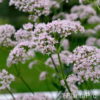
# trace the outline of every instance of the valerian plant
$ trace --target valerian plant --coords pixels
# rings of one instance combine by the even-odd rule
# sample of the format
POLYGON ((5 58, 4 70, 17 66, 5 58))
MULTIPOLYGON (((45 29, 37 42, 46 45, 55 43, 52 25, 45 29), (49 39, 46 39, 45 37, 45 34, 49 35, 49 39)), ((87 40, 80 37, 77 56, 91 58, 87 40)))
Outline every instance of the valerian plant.
MULTIPOLYGON (((24 95, 17 97, 15 97, 10 89, 10 86, 11 82, 15 80, 14 76, 13 75, 8 73, 6 70, 2 70, 0 74, 0 90, 5 89, 7 89, 13 98, 13 100, 50 100, 53 98, 48 98, 47 96, 39 94, 37 95, 33 93, 35 92, 24 79, 21 73, 19 64, 24 63, 28 60, 30 63, 30 68, 31 68, 39 61, 35 61, 35 60, 31 62, 35 56, 36 53, 38 52, 44 55, 47 55, 48 57, 44 63, 49 67, 54 68, 55 72, 52 76, 58 83, 60 87, 60 91, 62 95, 62 97, 58 97, 57 100, 76 100, 80 99, 78 93, 80 85, 84 83, 88 88, 90 91, 90 97, 94 100, 96 100, 95 99, 92 93, 91 94, 90 86, 87 85, 89 81, 95 83, 99 83, 100 77, 100 48, 95 46, 96 45, 91 45, 90 41, 85 43, 87 45, 77 46, 72 52, 68 50, 68 48, 70 44, 68 39, 72 36, 85 36, 87 37, 91 35, 96 36, 100 31, 100 20, 99 16, 96 11, 93 7, 92 5, 78 5, 71 8, 70 13, 67 13, 60 9, 64 5, 60 4, 59 0, 9 0, 9 6, 10 6, 14 5, 16 9, 29 14, 29 18, 31 22, 24 24, 21 29, 16 30, 14 26, 8 24, 4 25, 0 25, 0 46, 3 47, 12 47, 12 50, 11 50, 7 59, 7 65, 8 67, 12 67, 12 65, 15 69, 17 74, 15 76, 21 80, 29 90, 32 94, 31 96, 29 95, 24 95), (41 22, 41 17, 45 18, 49 17, 51 19, 47 22, 41 22), (90 25, 88 24, 92 24, 95 26, 88 28, 87 29, 85 24, 90 25), (55 8, 58 12, 56 13, 58 14, 52 15, 54 10, 51 9, 55 8)), ((44 80, 49 76, 48 72, 44 71, 40 74, 39 80, 44 80)), ((61 2, 65 2, 64 0, 61 2)), ((95 41, 97 40, 99 39, 95 39, 95 41)), ((82 99, 84 100, 84 98, 80 98, 82 99)), ((96 42, 99 43, 100 41, 96 42)))

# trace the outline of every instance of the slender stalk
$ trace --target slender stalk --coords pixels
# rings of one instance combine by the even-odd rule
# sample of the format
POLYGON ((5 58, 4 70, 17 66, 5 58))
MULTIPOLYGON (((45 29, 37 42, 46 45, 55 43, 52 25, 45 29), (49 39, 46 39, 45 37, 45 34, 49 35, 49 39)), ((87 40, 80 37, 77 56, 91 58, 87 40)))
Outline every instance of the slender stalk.
POLYGON ((75 99, 67 83, 65 77, 63 70, 63 65, 61 61, 61 59, 59 53, 57 53, 60 66, 62 74, 62 76, 64 80, 66 86, 73 99, 74 100, 75 100, 75 99))
POLYGON ((21 75, 19 70, 18 69, 16 65, 15 68, 15 69, 17 73, 17 76, 24 84, 29 90, 33 95, 33 91, 28 84, 21 75))
POLYGON ((22 81, 32 94, 33 94, 33 91, 27 83, 22 76, 19 76, 20 80, 22 81))
POLYGON ((55 69, 58 74, 59 72, 56 65, 52 56, 53 55, 50 56, 55 69))
MULTIPOLYGON (((55 69, 56 73, 60 76, 59 74, 59 70, 56 68, 58 67, 55 63, 53 58, 51 54, 50 56, 55 69)), ((61 79, 61 77, 59 77, 59 82, 61 79)), ((59 97, 57 97, 57 100, 58 100, 59 97)))
POLYGON ((10 95, 12 96, 13 100, 16 100, 11 90, 8 89, 10 88, 6 88, 10 95))

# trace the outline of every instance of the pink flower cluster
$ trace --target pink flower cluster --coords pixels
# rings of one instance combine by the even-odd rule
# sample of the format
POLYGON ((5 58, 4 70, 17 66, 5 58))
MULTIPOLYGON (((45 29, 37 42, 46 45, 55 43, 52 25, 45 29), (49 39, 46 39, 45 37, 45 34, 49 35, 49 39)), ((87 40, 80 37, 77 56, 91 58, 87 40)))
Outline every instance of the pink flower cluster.
POLYGON ((56 20, 51 22, 47 24, 42 23, 44 24, 38 24, 35 29, 34 32, 34 33, 38 34, 36 33, 45 32, 45 31, 49 33, 49 34, 53 33, 51 34, 55 33, 53 34, 57 33, 61 35, 61 36, 68 37, 66 36, 73 34, 71 33, 76 33, 80 31, 81 32, 85 31, 84 30, 84 28, 79 24, 81 23, 73 21, 65 20, 56 20))
POLYGON ((95 26, 94 30, 98 33, 99 31, 100 33, 100 25, 96 25, 98 26, 95 26))
POLYGON ((77 47, 74 51, 72 55, 72 59, 74 64, 73 67, 73 72, 79 76, 81 77, 82 81, 86 80, 86 81, 90 79, 91 81, 96 82, 99 80, 100 76, 100 67, 97 65, 100 65, 100 49, 97 48, 92 46, 80 46, 82 47, 77 47))
POLYGON ((92 16, 96 15, 96 11, 93 9, 91 5, 78 5, 80 6, 75 6, 71 9, 71 13, 73 13, 77 14, 80 19, 86 19, 92 16))
MULTIPOLYGON (((95 28, 90 29, 86 29, 83 33, 87 36, 93 35, 97 35, 100 31, 100 25, 99 24, 94 27, 95 28)), ((99 22, 99 21, 98 20, 98 22, 99 22)), ((91 21, 91 23, 92 23, 92 22, 91 21)))
POLYGON ((14 27, 14 26, 8 24, 4 25, 0 25, 0 46, 2 46, 9 47, 9 46, 13 47, 17 45, 17 44, 21 42, 33 40, 32 39, 33 30, 32 32, 33 28, 33 24, 29 23, 25 24, 22 26, 24 27, 16 31, 14 27))
MULTIPOLYGON (((73 51, 73 53, 69 55, 69 57, 72 61, 71 64, 73 61, 73 70, 72 74, 71 74, 67 77, 66 82, 67 82, 70 89, 74 97, 77 97, 78 88, 77 86, 78 84, 79 85, 85 81, 89 81, 88 80, 95 82, 93 83, 98 82, 99 82, 100 76, 100 49, 97 48, 93 46, 84 46, 86 45, 78 47, 73 51), (77 82, 77 85, 76 84, 77 82)), ((67 91, 68 92, 64 94, 64 98, 65 98, 69 99, 71 96, 71 94, 67 91), (68 95, 70 96, 65 96, 65 94, 68 95)), ((61 85, 65 86, 65 84, 64 80, 61 80, 61 85)))
POLYGON ((11 74, 9 74, 4 68, 0 73, 0 90, 3 90, 8 88, 9 90, 10 88, 10 86, 11 82, 15 80, 15 77, 11 74))
POLYGON ((33 28, 33 24, 29 23, 26 24, 25 25, 24 23, 23 28, 20 29, 15 32, 14 36, 16 40, 17 44, 21 42, 27 41, 31 41, 32 40, 33 28))
POLYGON ((26 63, 24 62, 32 57, 34 57, 34 52, 33 48, 35 48, 35 46, 36 46, 34 42, 24 41, 26 42, 22 42, 20 43, 11 51, 7 60, 7 66, 12 66, 10 65, 21 63, 19 62, 24 63, 26 63))
POLYGON ((96 37, 89 37, 86 41, 86 45, 91 46, 95 46, 100 47, 100 39, 94 38, 96 37))
POLYGON ((95 16, 91 16, 88 20, 88 23, 91 24, 95 24, 100 23, 100 17, 96 15, 95 16))
POLYGON ((40 34, 39 35, 39 36, 34 38, 33 36, 33 41, 36 42, 36 46, 35 50, 40 52, 44 54, 46 53, 49 54, 50 52, 54 52, 56 49, 54 45, 56 44, 56 40, 52 37, 49 35, 47 35, 49 34, 45 32, 40 34))
POLYGON ((48 14, 49 10, 49 6, 50 2, 49 0, 10 0, 9 5, 15 5, 16 9, 17 7, 18 9, 23 11, 24 12, 31 12, 39 14, 48 14))
POLYGON ((31 12, 31 16, 30 14, 29 19, 34 20, 32 21, 36 21, 37 20, 39 16, 44 15, 48 15, 50 13, 50 9, 51 7, 55 7, 59 8, 60 6, 58 2, 54 0, 10 0, 9 4, 10 6, 13 5, 18 9, 24 12, 29 12, 29 15, 31 12))
POLYGON ((6 47, 10 46, 14 46, 16 44, 14 40, 13 41, 12 37, 15 33, 15 28, 11 25, 5 24, 7 25, 0 25, 0 46, 6 46, 6 47))

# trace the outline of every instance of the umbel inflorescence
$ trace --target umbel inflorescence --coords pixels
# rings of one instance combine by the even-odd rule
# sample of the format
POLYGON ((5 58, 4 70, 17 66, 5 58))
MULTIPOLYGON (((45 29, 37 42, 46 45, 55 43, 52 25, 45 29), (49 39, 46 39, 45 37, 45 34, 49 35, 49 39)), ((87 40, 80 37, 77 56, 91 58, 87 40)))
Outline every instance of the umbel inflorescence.
POLYGON ((12 65, 12 61, 14 65, 15 64, 18 62, 20 62, 25 61, 25 57, 26 59, 28 58, 28 54, 27 53, 31 50, 40 52, 45 54, 46 52, 47 54, 51 52, 52 53, 54 53, 56 50, 55 44, 59 42, 55 39, 54 34, 56 33, 61 37, 65 37, 71 34, 72 33, 76 33, 80 31, 80 32, 84 30, 84 29, 80 24, 80 23, 72 21, 62 20, 58 20, 47 24, 44 24, 44 23, 36 25, 35 29, 33 30, 35 31, 30 31, 29 29, 27 33, 27 30, 22 30, 22 29, 16 32, 15 35, 17 41, 15 42, 18 42, 18 46, 17 44, 14 49, 13 49, 9 55, 8 59, 7 61, 8 65, 12 65), (27 43, 26 41, 27 39, 27 43))
POLYGON ((10 4, 9 2, 10 5, 15 5, 16 8, 23 11, 24 12, 32 12, 40 15, 41 14, 48 14, 49 13, 50 5, 49 6, 50 0, 45 0, 47 1, 43 0, 29 0, 31 1, 27 0, 21 0, 23 1, 19 0, 10 0, 10 4))
POLYGON ((14 26, 6 24, 7 25, 0 25, 0 45, 3 46, 14 46, 15 44, 16 43, 12 40, 14 39, 12 38, 15 33, 15 29, 14 26))
POLYGON ((65 37, 72 34, 73 33, 77 33, 79 30, 80 32, 84 31, 84 29, 79 22, 72 21, 66 20, 56 20, 51 22, 47 24, 42 23, 44 24, 39 24, 37 25, 35 31, 34 29, 34 33, 37 33, 35 34, 40 33, 45 31, 50 34, 57 33, 61 36, 64 36, 65 37))
POLYGON ((51 13, 50 12, 51 7, 56 6, 54 7, 59 7, 59 3, 54 0, 10 0, 9 4, 10 6, 13 5, 18 9, 21 11, 26 12, 28 12, 30 14, 29 19, 31 19, 35 21, 37 20, 39 16, 43 15, 47 15, 51 13))
POLYGON ((98 82, 98 81, 100 74, 100 49, 95 48, 97 47, 89 46, 80 46, 82 47, 77 47, 74 51, 73 55, 72 56, 74 64, 73 67, 74 65, 73 70, 73 72, 78 75, 81 76, 83 81, 85 80, 89 80, 89 79, 94 82, 98 82))

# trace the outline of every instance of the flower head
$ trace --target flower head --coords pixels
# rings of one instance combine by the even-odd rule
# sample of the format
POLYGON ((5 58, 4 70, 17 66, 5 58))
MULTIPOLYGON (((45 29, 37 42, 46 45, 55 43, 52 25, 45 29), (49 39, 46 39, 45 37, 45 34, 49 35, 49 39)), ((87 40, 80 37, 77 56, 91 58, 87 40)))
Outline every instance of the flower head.
POLYGON ((47 24, 47 29, 49 33, 57 33, 61 35, 62 36, 68 37, 67 36, 72 34, 73 33, 77 33, 79 30, 80 32, 84 31, 84 28, 81 26, 79 22, 72 21, 66 20, 54 20, 56 21, 52 21, 52 22, 47 24))
POLYGON ((0 90, 3 90, 7 88, 10 88, 10 85, 13 80, 14 82, 15 77, 11 74, 9 74, 4 68, 0 73, 0 90))
POLYGON ((35 29, 34 32, 36 34, 43 32, 47 32, 49 34, 55 34, 56 33, 60 35, 61 36, 63 36, 68 37, 66 36, 73 34, 71 33, 83 32, 84 30, 84 29, 79 22, 66 20, 57 20, 53 21, 47 24, 41 23, 43 24, 38 24, 35 29))
POLYGON ((7 66, 12 66, 10 65, 21 63, 19 62, 25 63, 25 61, 33 57, 34 57, 34 52, 33 48, 35 47, 35 43, 33 42, 26 41, 24 42, 19 43, 12 51, 11 51, 7 60, 7 66))
POLYGON ((72 55, 72 59, 74 64, 73 67, 73 72, 79 76, 84 80, 89 80, 89 79, 94 82, 96 81, 94 80, 98 80, 98 76, 100 76, 100 69, 99 71, 98 69, 99 72, 95 72, 98 71, 96 69, 100 68, 97 66, 100 65, 100 49, 97 48, 93 46, 79 46, 81 47, 77 47, 74 51, 72 55))
POLYGON ((47 34, 49 33, 43 33, 39 34, 39 36, 37 37, 37 41, 34 41, 37 43, 36 50, 42 53, 47 53, 54 52, 56 50, 54 44, 55 46, 56 42, 54 38, 49 35, 47 34))
POLYGON ((23 25, 23 29, 28 30, 32 30, 33 28, 33 24, 32 23, 28 23, 23 25))
POLYGON ((48 15, 50 12, 51 5, 51 1, 49 0, 10 0, 9 4, 10 6, 13 5, 18 9, 24 12, 26 12, 31 13, 33 17, 36 17, 36 20, 39 16, 44 15, 48 15))
POLYGON ((10 46, 14 46, 15 45, 15 41, 13 40, 13 36, 15 33, 15 28, 11 25, 5 24, 7 25, 0 25, 0 45, 3 46, 8 46, 6 47, 10 46))
POLYGON ((75 6, 71 9, 71 13, 73 13, 77 14, 80 19, 86 19, 92 16, 95 16, 96 15, 96 11, 93 9, 91 5, 78 5, 80 6, 75 6))

